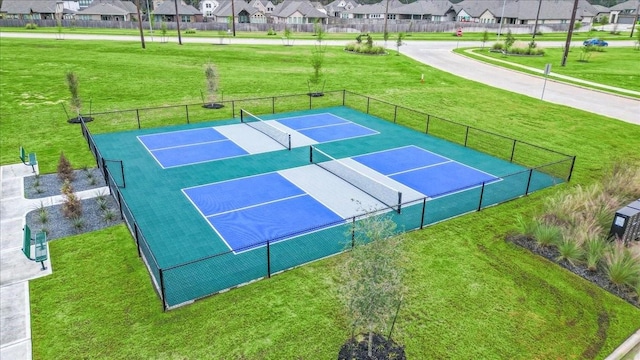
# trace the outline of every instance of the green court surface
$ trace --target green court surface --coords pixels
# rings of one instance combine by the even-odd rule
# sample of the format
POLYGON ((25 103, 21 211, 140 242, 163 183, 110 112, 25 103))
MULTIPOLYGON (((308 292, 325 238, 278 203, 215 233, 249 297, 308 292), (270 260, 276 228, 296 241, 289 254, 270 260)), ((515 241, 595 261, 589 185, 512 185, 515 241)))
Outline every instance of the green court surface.
MULTIPOLYGON (((102 158, 122 161, 126 186, 118 189, 124 214, 152 275, 153 280, 166 306, 175 306, 309 262, 344 251, 349 244, 352 219, 313 232, 239 253, 231 252, 226 244, 184 194, 181 189, 233 179, 309 165, 309 146, 295 147, 290 151, 285 149, 263 153, 164 169, 150 157, 137 137, 141 135, 238 123, 239 119, 92 135, 102 158)), ((410 145, 414 145, 503 179, 493 183, 440 197, 403 204, 401 214, 387 212, 398 224, 400 229, 407 231, 519 197, 527 193, 563 182, 567 179, 551 175, 471 149, 467 147, 410 129, 345 106, 333 107, 260 116, 265 120, 313 114, 330 113, 377 131, 379 134, 321 144, 322 150, 339 159, 410 145)), ((107 161, 107 166, 115 179, 121 176, 118 162, 107 161)))

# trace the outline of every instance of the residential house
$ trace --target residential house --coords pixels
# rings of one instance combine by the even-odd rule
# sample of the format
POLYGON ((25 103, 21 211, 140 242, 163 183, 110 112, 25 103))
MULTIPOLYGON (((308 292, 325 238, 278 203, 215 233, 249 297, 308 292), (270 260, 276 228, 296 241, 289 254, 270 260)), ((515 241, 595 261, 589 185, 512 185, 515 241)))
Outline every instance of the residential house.
POLYGON ((341 13, 341 18, 352 19, 384 19, 386 11, 386 7, 380 3, 370 4, 360 5, 350 10, 346 10, 341 13))
POLYGON ((359 5, 356 1, 352 0, 335 0, 324 7, 328 16, 331 17, 342 18, 341 14, 345 11, 351 10, 352 9, 359 5))
POLYGON ((640 0, 631 0, 615 5, 610 8, 611 12, 610 17, 610 23, 629 24, 633 24, 634 19, 638 19, 637 15, 640 10, 640 0))
POLYGON ((110 21, 131 21, 137 18, 137 7, 131 1, 111 0, 94 0, 88 7, 77 12, 76 17, 81 20, 110 21))
POLYGON ((66 18, 72 18, 75 13, 79 8, 78 1, 43 0, 3 0, 0 9, 0 16, 9 19, 26 19, 30 20, 66 18))
POLYGON ((605 16, 609 18, 611 10, 607 7, 600 5, 593 5, 597 12, 594 18, 594 22, 601 22, 605 16))
POLYGON ((271 15, 272 22, 275 23, 298 24, 307 24, 314 23, 317 21, 325 22, 327 18, 327 14, 325 12, 318 10, 309 0, 286 0, 279 4, 276 5, 271 15))
POLYGON ((178 14, 180 17, 180 22, 186 23, 202 21, 202 12, 191 5, 186 5, 183 1, 173 0, 167 0, 160 3, 154 2, 154 10, 153 12, 155 21, 160 22, 176 22, 176 3, 177 1, 178 14))
POLYGON ((395 18, 399 20, 425 20, 434 22, 453 21, 455 14, 452 7, 453 5, 447 0, 418 0, 412 3, 397 6, 389 9, 388 13, 391 15, 395 15, 395 18))
MULTIPOLYGON (((456 13, 456 20, 463 22, 490 23, 518 24, 523 25, 535 24, 537 18, 539 24, 562 24, 569 23, 571 18, 574 2, 573 0, 515 0, 501 1, 465 0, 453 6, 456 13)), ((585 0, 579 0, 576 16, 577 21, 585 23, 591 23, 599 11, 585 0)))
POLYGON ((229 23, 232 17, 234 17, 237 23, 268 23, 267 15, 257 7, 251 4, 241 0, 234 0, 233 5, 231 0, 224 0, 212 11, 212 15, 209 17, 212 21, 222 23, 229 23), (231 15, 235 13, 235 16, 231 15))

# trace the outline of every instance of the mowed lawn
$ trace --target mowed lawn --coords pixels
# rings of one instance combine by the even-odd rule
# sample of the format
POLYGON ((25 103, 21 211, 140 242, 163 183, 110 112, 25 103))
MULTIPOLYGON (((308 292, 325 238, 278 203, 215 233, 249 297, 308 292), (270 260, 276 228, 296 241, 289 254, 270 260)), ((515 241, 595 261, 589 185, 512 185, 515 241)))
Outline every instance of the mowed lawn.
MULTIPOLYGON (((640 162, 640 126, 634 125, 498 90, 446 74, 402 56, 363 57, 347 54, 338 48, 328 48, 324 69, 327 76, 327 90, 346 89, 578 156, 572 182, 408 234, 403 245, 408 255, 406 284, 409 290, 396 325, 394 339, 405 345, 409 358, 558 359, 604 358, 640 326, 640 310, 549 262, 503 240, 514 227, 516 214, 535 214, 548 196, 576 185, 596 182, 616 158, 628 158, 640 162), (419 80, 423 72, 426 80, 422 85, 419 80)), ((35 359, 98 358, 239 359, 333 359, 351 331, 336 293, 337 265, 345 255, 336 256, 164 313, 127 229, 123 225, 50 242, 53 275, 30 282, 33 348, 35 359)), ((38 153, 42 172, 54 172, 62 150, 76 168, 94 163, 77 125, 67 124, 61 104, 69 98, 63 76, 68 69, 76 72, 80 79, 80 96, 97 111, 197 102, 205 87, 204 64, 209 60, 217 66, 225 99, 254 97, 307 92, 306 81, 312 70, 309 58, 311 47, 150 44, 145 51, 136 43, 1 39, 0 46, 1 130, 1 163, 16 163, 19 145, 38 153)), ((421 118, 409 125, 423 129, 421 118)))
MULTIPOLYGON (((537 43, 546 50, 544 56, 507 56, 500 53, 489 52, 487 48, 483 50, 477 49, 473 53, 490 57, 501 61, 492 63, 503 66, 523 72, 523 68, 505 65, 504 61, 515 64, 523 65, 543 70, 548 63, 552 65, 552 73, 568 76, 604 85, 617 87, 640 92, 640 50, 633 47, 607 47, 584 55, 581 47, 572 47, 568 55, 565 66, 561 66, 564 51, 560 48, 546 47, 544 43, 537 43)), ((482 62, 486 60, 481 58, 482 62)))

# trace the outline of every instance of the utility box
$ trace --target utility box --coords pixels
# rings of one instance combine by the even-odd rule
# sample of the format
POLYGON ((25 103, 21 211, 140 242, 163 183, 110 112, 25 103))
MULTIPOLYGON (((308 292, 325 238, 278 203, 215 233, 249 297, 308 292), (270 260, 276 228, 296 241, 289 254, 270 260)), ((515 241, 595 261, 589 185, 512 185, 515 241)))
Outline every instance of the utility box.
POLYGON ((640 241, 640 200, 637 200, 622 208, 616 212, 610 232, 610 236, 621 239, 626 243, 633 241, 640 241))

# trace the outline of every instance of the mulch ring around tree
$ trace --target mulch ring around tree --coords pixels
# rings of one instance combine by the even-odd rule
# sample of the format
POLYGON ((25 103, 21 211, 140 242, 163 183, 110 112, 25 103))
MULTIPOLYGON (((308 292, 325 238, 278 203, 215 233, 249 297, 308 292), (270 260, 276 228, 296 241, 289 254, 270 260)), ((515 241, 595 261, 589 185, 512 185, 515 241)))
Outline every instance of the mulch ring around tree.
POLYGON ((637 307, 640 307, 640 299, 631 291, 623 287, 617 286, 611 282, 603 269, 599 267, 596 271, 591 271, 581 264, 573 264, 565 260, 558 261, 556 260, 560 255, 558 251, 555 247, 547 247, 539 246, 533 238, 522 235, 515 235, 508 235, 506 240, 524 248, 555 263, 577 275, 589 281, 607 291, 637 307))
POLYGON ((352 339, 348 340, 341 348, 338 356, 338 360, 395 360, 406 360, 404 346, 399 345, 392 340, 374 332, 372 340, 372 356, 369 358, 368 351, 369 343, 368 345, 369 334, 361 334, 352 339))
POLYGON ((82 122, 83 119, 85 123, 93 121, 93 117, 87 116, 82 116, 80 117, 76 117, 68 119, 67 122, 73 124, 77 124, 82 122))

